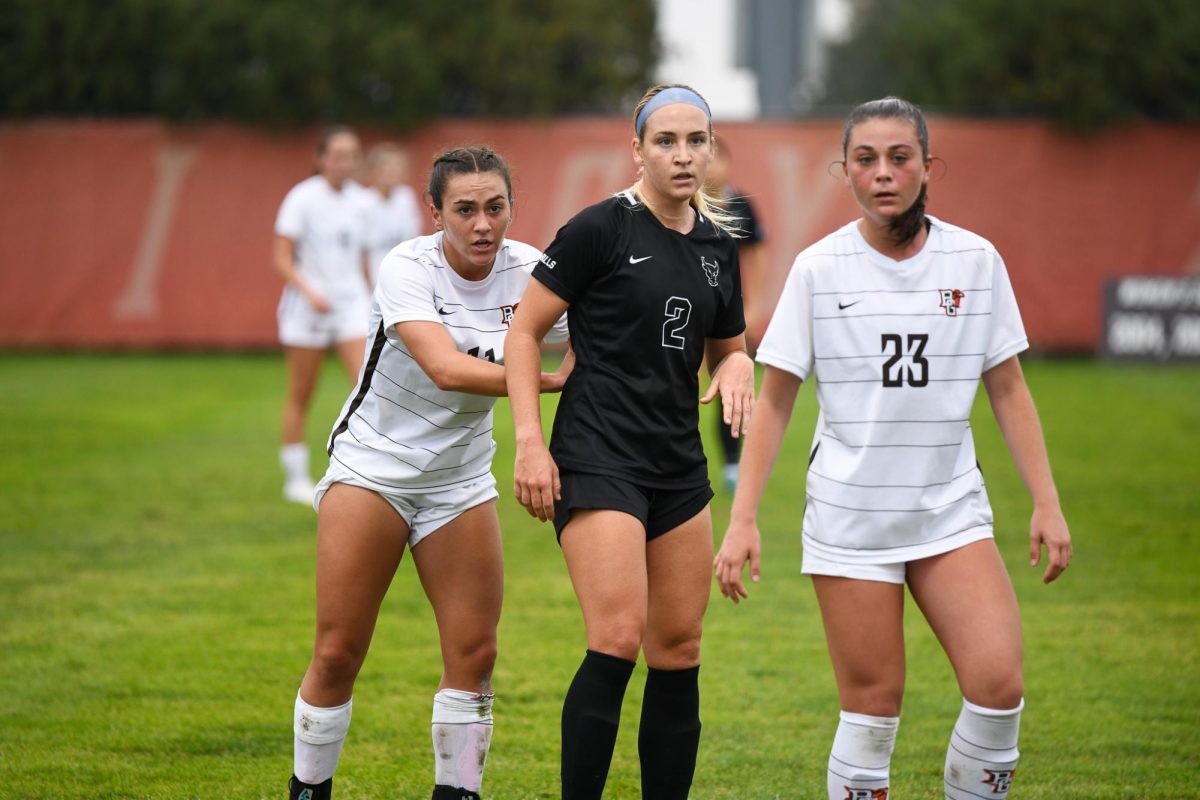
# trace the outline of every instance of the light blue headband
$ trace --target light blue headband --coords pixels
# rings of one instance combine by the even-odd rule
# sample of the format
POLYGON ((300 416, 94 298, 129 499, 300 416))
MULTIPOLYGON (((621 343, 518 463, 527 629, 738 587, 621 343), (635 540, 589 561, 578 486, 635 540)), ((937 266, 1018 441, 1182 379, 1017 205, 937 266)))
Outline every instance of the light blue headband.
POLYGON ((681 87, 670 87, 658 93, 646 103, 637 116, 635 127, 638 138, 642 136, 646 121, 651 114, 666 105, 678 103, 684 103, 692 105, 703 111, 708 119, 711 120, 711 111, 705 100, 697 93, 689 89, 681 87))

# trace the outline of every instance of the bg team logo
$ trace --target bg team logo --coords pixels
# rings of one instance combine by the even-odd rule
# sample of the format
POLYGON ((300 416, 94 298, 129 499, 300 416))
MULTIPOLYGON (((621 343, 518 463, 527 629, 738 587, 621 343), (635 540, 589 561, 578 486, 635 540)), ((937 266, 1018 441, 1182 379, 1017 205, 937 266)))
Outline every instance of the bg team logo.
POLYGON ((1000 770, 996 771, 985 769, 983 771, 987 776, 983 783, 992 787, 992 792, 997 794, 1001 793, 1005 793, 1010 790, 1015 772, 1015 770, 1000 770))
POLYGON ((506 305, 502 305, 499 309, 502 316, 502 322, 506 327, 510 325, 513 319, 518 304, 506 305))
POLYGON ((890 790, 886 787, 878 789, 871 789, 844 787, 848 793, 844 800, 888 800, 890 790))
POLYGON ((965 298, 965 293, 958 289, 941 289, 940 292, 941 299, 940 306, 945 312, 947 316, 957 316, 963 299, 965 298))

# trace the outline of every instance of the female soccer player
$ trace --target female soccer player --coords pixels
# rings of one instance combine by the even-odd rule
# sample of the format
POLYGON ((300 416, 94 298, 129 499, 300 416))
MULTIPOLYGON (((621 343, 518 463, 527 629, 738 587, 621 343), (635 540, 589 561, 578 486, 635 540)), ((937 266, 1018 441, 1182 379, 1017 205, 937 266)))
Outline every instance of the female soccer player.
POLYGON ((316 157, 317 173, 294 186, 285 197, 275 222, 274 268, 285 283, 277 312, 279 336, 287 363, 287 389, 282 412, 280 461, 285 473, 284 499, 310 505, 314 495, 307 446, 304 442, 305 419, 326 349, 334 346, 352 381, 361 368, 370 302, 366 263, 361 188, 350 179, 359 162, 360 142, 352 129, 339 126, 328 129, 319 140, 316 157))
POLYGON ((373 287, 377 281, 380 263, 393 247, 418 235, 421 229, 421 212, 416 192, 407 184, 409 165, 407 154, 399 145, 391 142, 383 142, 372 147, 366 156, 366 217, 369 276, 369 283, 373 287))
POLYGON ((719 394, 735 435, 748 424, 753 398, 753 363, 745 352, 736 242, 723 227, 726 218, 710 206, 701 190, 712 151, 709 106, 694 90, 683 86, 656 86, 647 92, 635 109, 632 151, 643 175, 632 187, 575 215, 560 231, 537 266, 508 337, 508 382, 517 435, 514 493, 534 517, 553 520, 585 621, 588 651, 566 695, 562 716, 562 797, 569 800, 601 797, 612 756, 624 692, 640 650, 648 666, 639 737, 643 797, 659 800, 685 799, 692 779, 700 731, 697 684, 702 618, 709 598, 712 533, 708 505, 712 496, 698 428, 698 368, 707 360, 712 378, 704 403, 719 394), (549 451, 543 439, 538 403, 539 339, 568 307, 576 365, 558 406, 549 451))
POLYGON ((723 595, 736 602, 747 596, 741 569, 749 561, 752 581, 760 578, 760 541, 755 515, 802 380, 815 375, 820 414, 811 451, 803 529, 803 572, 813 576, 842 707, 828 765, 829 798, 888 797, 889 766, 899 720, 905 673, 902 609, 906 583, 953 665, 964 700, 945 759, 945 796, 954 800, 1006 797, 1016 765, 1019 719, 1023 705, 1022 642, 1016 597, 993 539, 993 517, 974 447, 968 416, 981 377, 998 423, 1033 501, 1029 554, 1034 565, 1047 547, 1046 583, 1058 577, 1071 561, 1071 540, 1053 481, 1038 418, 1016 355, 1028 345, 1004 263, 993 246, 981 237, 924 214, 930 161, 927 125, 920 109, 893 96, 858 106, 844 123, 844 176, 863 215, 798 255, 757 356, 767 368, 727 532, 713 566, 723 595))
MULTIPOLYGON (((504 237, 512 219, 512 186, 504 159, 484 146, 450 150, 435 159, 428 189, 436 233, 401 244, 385 258, 374 297, 366 365, 329 438, 330 469, 317 486, 314 504, 318 511, 316 634, 314 653, 295 702, 295 753, 291 797, 329 798, 334 770, 350 723, 352 686, 366 655, 381 604, 407 544, 439 627, 444 672, 434 699, 432 723, 436 766, 434 800, 477 798, 492 730, 491 677, 502 594, 502 554, 491 464, 495 446, 491 438, 493 398, 506 394, 503 339, 540 251, 504 237)), ((572 364, 569 356, 556 373, 538 375, 538 391, 559 391, 572 364)), ((566 339, 566 320, 557 322, 555 338, 566 339)))

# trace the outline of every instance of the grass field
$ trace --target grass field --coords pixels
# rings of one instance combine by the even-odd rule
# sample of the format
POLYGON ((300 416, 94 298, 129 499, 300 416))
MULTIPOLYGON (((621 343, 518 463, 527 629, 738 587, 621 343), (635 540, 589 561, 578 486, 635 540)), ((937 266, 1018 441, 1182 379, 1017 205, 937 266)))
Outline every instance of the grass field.
MULTIPOLYGON (((0 798, 279 798, 291 769, 291 704, 311 647, 314 514, 281 501, 275 432, 283 363, 275 356, 6 355, 0 363, 0 798)), ((1200 798, 1200 370, 1174 367, 1114 367, 1083 361, 1046 361, 1027 364, 1076 548, 1074 564, 1061 582, 1045 588, 1026 562, 1027 498, 982 398, 974 427, 998 520, 998 541, 1013 574, 1025 621, 1027 705, 1014 798, 1200 798)), ((714 598, 707 619, 702 679, 704 732, 693 799, 825 798, 824 769, 838 705, 811 587, 798 573, 804 466, 815 415, 812 391, 805 388, 761 517, 766 547, 763 581, 740 608, 714 598)), ((584 651, 582 625, 551 529, 532 522, 509 497, 512 449, 507 404, 497 406, 499 506, 505 538, 507 591, 495 685, 497 725, 483 795, 498 800, 557 797, 557 728, 561 697, 584 651)), ((432 784, 428 719, 440 665, 433 621, 407 557, 385 605, 371 653, 356 688, 354 722, 334 787, 340 798, 423 798, 432 784)), ((945 742, 961 701, 949 667, 920 616, 908 614, 909 688, 892 772, 897 799, 938 798, 945 742)), ((634 674, 606 797, 638 798, 635 724, 642 681, 634 674)), ((348 386, 330 364, 310 426, 315 459, 348 386)), ((727 495, 713 503, 719 538, 728 514, 727 495)))

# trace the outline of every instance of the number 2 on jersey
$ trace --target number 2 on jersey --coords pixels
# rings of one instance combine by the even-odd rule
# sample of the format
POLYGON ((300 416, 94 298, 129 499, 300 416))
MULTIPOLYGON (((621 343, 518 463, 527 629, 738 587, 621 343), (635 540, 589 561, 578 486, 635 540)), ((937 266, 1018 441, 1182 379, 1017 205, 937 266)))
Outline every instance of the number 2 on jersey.
POLYGON ((692 309, 691 301, 686 298, 673 296, 668 299, 665 308, 665 314, 667 318, 663 325, 662 346, 683 350, 686 340, 680 333, 688 323, 692 309))
POLYGON ((907 338, 907 346, 913 365, 920 368, 919 377, 915 375, 912 366, 905 370, 901 368, 894 368, 905 353, 904 341, 900 334, 890 334, 886 333, 881 335, 882 352, 887 354, 890 346, 891 350, 890 356, 882 365, 882 382, 885 387, 902 387, 905 382, 905 372, 907 372, 907 382, 910 386, 919 388, 928 385, 928 360, 922 356, 928 341, 928 334, 909 334, 907 338))

